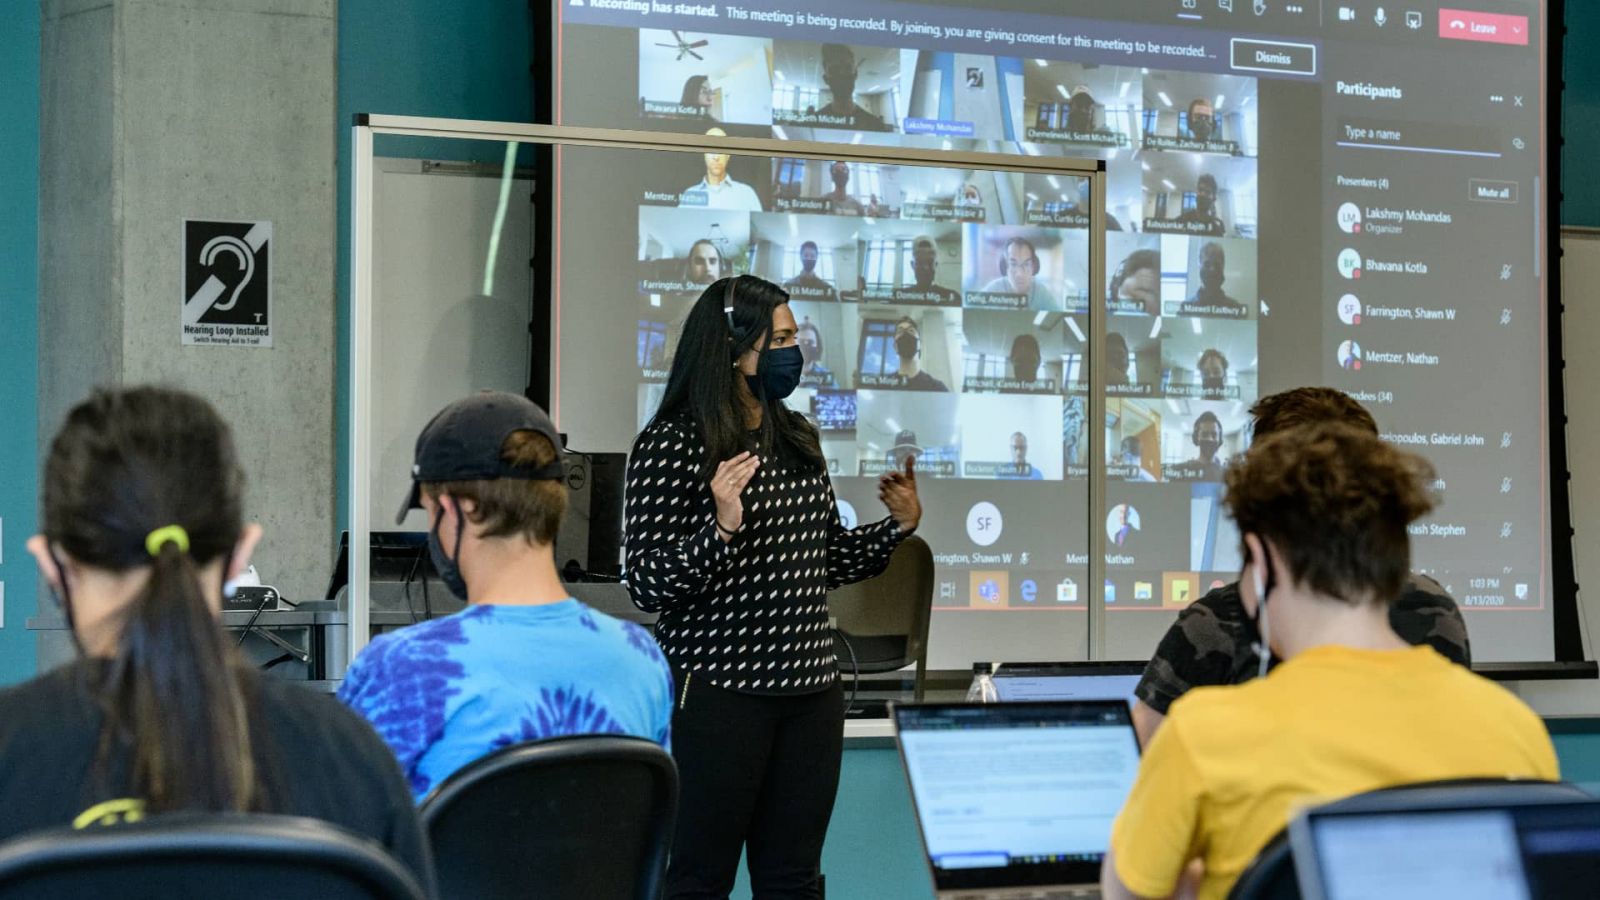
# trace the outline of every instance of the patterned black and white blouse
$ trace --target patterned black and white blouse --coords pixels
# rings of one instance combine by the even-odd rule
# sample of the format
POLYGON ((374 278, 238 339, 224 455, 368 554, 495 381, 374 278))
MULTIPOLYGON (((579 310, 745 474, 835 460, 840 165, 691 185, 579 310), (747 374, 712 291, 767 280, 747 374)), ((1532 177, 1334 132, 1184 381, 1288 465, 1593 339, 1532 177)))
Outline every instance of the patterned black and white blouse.
POLYGON ((635 441, 627 469, 625 519, 625 579, 635 604, 646 612, 660 612, 655 636, 674 667, 725 689, 758 694, 803 694, 828 688, 838 675, 825 595, 830 589, 881 574, 904 535, 892 517, 853 529, 843 528, 827 472, 766 458, 743 493, 743 526, 731 542, 723 542, 716 530, 714 496, 702 471, 705 449, 695 424, 684 418, 653 423, 635 441))

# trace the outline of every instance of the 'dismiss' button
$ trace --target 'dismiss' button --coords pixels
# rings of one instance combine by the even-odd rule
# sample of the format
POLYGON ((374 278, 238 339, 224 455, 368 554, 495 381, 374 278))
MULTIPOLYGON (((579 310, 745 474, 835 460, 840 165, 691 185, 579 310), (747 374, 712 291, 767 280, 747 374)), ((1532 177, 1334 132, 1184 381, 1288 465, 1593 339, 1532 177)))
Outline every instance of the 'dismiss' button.
POLYGON ((1316 45, 1276 41, 1267 41, 1233 38, 1231 42, 1231 67, 1235 70, 1269 72, 1313 76, 1317 74, 1317 49, 1316 45))

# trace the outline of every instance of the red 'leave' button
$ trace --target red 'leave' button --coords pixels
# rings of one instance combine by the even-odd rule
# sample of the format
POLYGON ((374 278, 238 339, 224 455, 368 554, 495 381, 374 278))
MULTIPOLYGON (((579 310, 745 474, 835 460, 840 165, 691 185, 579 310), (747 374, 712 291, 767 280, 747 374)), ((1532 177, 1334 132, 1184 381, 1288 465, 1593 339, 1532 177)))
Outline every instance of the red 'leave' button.
POLYGON ((1524 16, 1507 15, 1442 8, 1439 12, 1439 34, 1441 38, 1515 45, 1525 45, 1529 43, 1528 18, 1524 16))

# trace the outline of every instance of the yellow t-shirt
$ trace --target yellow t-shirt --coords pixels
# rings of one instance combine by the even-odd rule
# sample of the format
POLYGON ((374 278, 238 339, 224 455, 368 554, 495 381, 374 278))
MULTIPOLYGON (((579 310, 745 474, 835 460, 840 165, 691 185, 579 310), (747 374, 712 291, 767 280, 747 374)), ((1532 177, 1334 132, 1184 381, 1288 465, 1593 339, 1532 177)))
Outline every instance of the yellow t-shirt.
POLYGON ((1199 898, 1223 898, 1259 851, 1300 808, 1379 788, 1431 780, 1473 777, 1559 778, 1558 765, 1548 733, 1537 715, 1508 691, 1454 664, 1426 646, 1394 651, 1371 651, 1329 646, 1311 649, 1282 664, 1267 677, 1240 686, 1196 688, 1178 700, 1148 748, 1127 803, 1114 824, 1111 844, 1116 872, 1128 889, 1145 897, 1168 897, 1189 860, 1200 857, 1206 867, 1199 898))

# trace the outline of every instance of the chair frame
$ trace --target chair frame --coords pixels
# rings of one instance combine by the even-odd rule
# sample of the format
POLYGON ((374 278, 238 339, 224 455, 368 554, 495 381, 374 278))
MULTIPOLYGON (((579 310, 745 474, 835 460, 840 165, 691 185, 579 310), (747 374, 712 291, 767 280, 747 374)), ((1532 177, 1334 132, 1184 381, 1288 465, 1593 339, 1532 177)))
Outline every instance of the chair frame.
POLYGON ((637 763, 651 771, 656 794, 652 804, 664 813, 647 839, 652 849, 645 863, 646 872, 636 896, 641 900, 655 900, 664 885, 666 864, 675 825, 678 802, 677 767, 667 750, 647 738, 613 735, 570 735, 515 744, 489 754, 453 773, 424 798, 419 809, 424 831, 432 847, 435 827, 484 781, 528 767, 556 768, 570 762, 616 761, 637 763))
POLYGON ((429 896, 413 874, 374 841, 322 820, 284 815, 171 813, 119 826, 78 830, 63 828, 28 833, 0 845, 0 891, 49 873, 100 865, 134 865, 148 861, 180 861, 280 863, 300 868, 315 866, 339 872, 377 894, 401 900, 422 900, 429 896))
MULTIPOLYGON (((927 667, 927 650, 933 600, 934 576, 931 547, 919 536, 914 534, 904 540, 894 551, 895 557, 905 553, 915 553, 926 562, 926 567, 915 572, 919 583, 912 588, 920 600, 913 613, 910 632, 906 636, 906 649, 903 661, 889 668, 861 669, 869 674, 898 670, 906 665, 915 664, 914 699, 920 702, 924 696, 927 667)), ((851 637, 870 636, 852 633, 841 624, 835 630, 848 642, 851 637)), ((885 576, 880 575, 861 583, 865 585, 885 576)))

